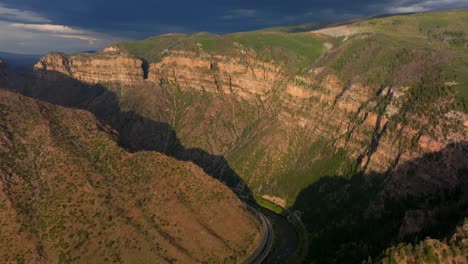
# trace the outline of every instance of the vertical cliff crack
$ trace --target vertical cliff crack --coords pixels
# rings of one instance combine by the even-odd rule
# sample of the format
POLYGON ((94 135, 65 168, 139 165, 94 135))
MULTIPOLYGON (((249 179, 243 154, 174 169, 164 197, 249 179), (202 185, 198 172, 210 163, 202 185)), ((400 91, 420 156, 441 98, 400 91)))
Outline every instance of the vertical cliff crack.
POLYGON ((149 65, 148 61, 144 59, 139 58, 142 60, 142 64, 141 67, 143 71, 143 79, 148 79, 149 65))

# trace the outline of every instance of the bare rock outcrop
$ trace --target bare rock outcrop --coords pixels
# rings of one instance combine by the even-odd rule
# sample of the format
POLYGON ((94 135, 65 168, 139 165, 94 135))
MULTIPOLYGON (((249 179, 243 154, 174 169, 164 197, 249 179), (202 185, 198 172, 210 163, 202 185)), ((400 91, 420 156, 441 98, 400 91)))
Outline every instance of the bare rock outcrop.
POLYGON ((93 54, 84 54, 66 55, 62 53, 50 53, 43 57, 34 67, 36 74, 46 78, 56 78, 62 75, 68 76, 88 83, 119 82, 123 84, 133 84, 143 79, 145 74, 143 68, 144 62, 142 59, 134 58, 126 54, 117 52, 119 50, 107 48, 106 50, 93 54))
POLYGON ((211 92, 220 92, 228 94, 236 94, 244 98, 248 98, 254 95, 258 95, 263 96, 271 91, 275 83, 280 80, 283 75, 279 66, 269 63, 257 60, 252 57, 248 56, 241 58, 235 58, 223 56, 200 56, 192 52, 178 51, 173 51, 159 62, 150 64, 148 79, 155 82, 165 81, 174 82, 184 89, 190 89, 205 90, 211 92))

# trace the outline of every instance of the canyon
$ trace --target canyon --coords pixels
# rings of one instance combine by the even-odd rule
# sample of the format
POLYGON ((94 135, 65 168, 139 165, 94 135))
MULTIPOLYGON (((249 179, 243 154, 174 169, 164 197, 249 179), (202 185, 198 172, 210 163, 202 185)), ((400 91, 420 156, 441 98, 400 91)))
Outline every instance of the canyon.
MULTIPOLYGON (((6 84, 10 90, 54 104, 88 111, 118 135, 118 145, 133 155, 147 152, 157 152, 194 167, 202 168, 194 174, 206 174, 218 180, 209 179, 213 189, 226 188, 222 195, 232 190, 240 198, 258 199, 263 197, 292 211, 302 219, 310 237, 310 246, 305 262, 332 263, 360 263, 368 257, 385 257, 384 250, 404 241, 419 241, 426 235, 442 240, 446 239, 454 229, 463 230, 467 213, 468 165, 468 112, 466 99, 468 50, 453 40, 459 36, 466 36, 467 11, 450 11, 441 13, 415 14, 365 20, 349 24, 345 35, 342 27, 292 33, 269 30, 224 35, 198 34, 191 35, 169 34, 138 42, 122 42, 93 53, 67 54, 55 52, 47 54, 34 67, 34 78, 16 85, 6 84), (426 21, 450 21, 449 26, 433 25, 426 21)), ((229 195, 240 221, 247 223, 244 230, 254 230, 251 217, 241 210, 243 204, 229 195)), ((466 253, 466 236, 454 244, 466 253)))
MULTIPOLYGON (((358 172, 384 172, 428 152, 440 151, 450 143, 464 141, 467 137, 468 117, 466 113, 452 109, 458 107, 452 98, 438 98, 428 106, 428 110, 435 111, 435 115, 410 112, 406 109, 412 98, 409 84, 415 80, 405 80, 409 85, 373 86, 359 82, 345 81, 326 66, 318 64, 298 75, 287 73, 284 65, 259 59, 253 51, 238 45, 236 52, 244 56, 237 57, 198 51, 168 50, 160 61, 150 63, 146 73, 143 65, 148 64, 145 59, 136 58, 127 50, 114 46, 92 54, 67 55, 52 53, 45 56, 35 67, 35 73, 42 79, 53 83, 55 73, 93 85, 99 84, 114 93, 125 110, 132 111, 148 119, 168 124, 177 132, 177 136, 185 147, 199 148, 212 154, 225 156, 249 186, 255 186, 260 193, 279 197, 291 203, 304 185, 292 186, 289 191, 277 185, 282 181, 290 180, 291 167, 302 168, 300 157, 319 158, 324 153, 315 153, 316 157, 307 156, 306 151, 313 151, 314 145, 325 143, 332 153, 346 151, 346 157, 358 172)), ((424 62, 411 62, 395 70, 395 75, 400 76, 411 67, 428 67, 424 62)), ((415 51, 415 57, 426 56, 415 51)), ((337 173, 346 173, 344 169, 337 173)))

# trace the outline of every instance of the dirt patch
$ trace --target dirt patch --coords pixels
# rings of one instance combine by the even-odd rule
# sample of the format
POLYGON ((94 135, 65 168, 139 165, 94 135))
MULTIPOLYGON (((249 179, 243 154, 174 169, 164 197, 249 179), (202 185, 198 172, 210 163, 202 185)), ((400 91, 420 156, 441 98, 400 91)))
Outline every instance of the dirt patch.
POLYGON ((311 33, 320 34, 326 35, 334 37, 339 37, 344 36, 348 37, 359 33, 363 33, 365 31, 362 29, 348 26, 344 25, 345 26, 340 26, 327 28, 311 31, 311 33))
POLYGON ((267 195, 263 195, 262 198, 271 202, 284 208, 286 207, 286 200, 279 197, 271 196, 267 195))

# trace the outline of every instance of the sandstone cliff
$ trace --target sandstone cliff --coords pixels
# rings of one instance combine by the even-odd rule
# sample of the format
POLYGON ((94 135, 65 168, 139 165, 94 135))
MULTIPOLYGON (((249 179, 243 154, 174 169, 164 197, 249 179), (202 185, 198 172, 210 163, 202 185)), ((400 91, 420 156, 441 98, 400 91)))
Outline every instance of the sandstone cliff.
POLYGON ((256 95, 263 97, 272 91, 275 83, 284 78, 280 67, 272 63, 257 60, 252 56, 246 55, 241 58, 237 58, 222 56, 199 56, 192 52, 175 51, 168 54, 159 62, 150 64, 149 73, 149 80, 154 82, 163 81, 167 81, 175 83, 184 89, 188 89, 205 90, 211 92, 220 92, 226 94, 233 94, 245 99, 249 99, 256 95))
MULTIPOLYGON (((85 54, 67 55, 55 52, 45 56, 33 67, 38 75, 42 74, 46 72, 62 74, 88 83, 111 82, 119 82, 125 84, 131 84, 136 82, 145 78, 146 74, 144 68, 144 61, 119 52, 118 50, 107 49, 94 54, 85 54)), ((49 73, 49 78, 52 78, 49 73)))

